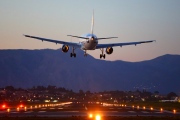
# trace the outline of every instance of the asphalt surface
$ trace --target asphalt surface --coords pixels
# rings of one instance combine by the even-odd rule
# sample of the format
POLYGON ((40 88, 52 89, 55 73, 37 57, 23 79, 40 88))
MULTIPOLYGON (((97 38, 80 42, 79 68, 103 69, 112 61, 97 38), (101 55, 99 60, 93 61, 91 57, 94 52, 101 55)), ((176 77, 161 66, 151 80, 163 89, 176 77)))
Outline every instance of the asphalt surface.
POLYGON ((156 110, 149 108, 132 107, 116 105, 116 106, 111 105, 105 106, 101 105, 103 104, 91 103, 81 103, 75 102, 77 103, 68 103, 58 104, 40 105, 36 105, 27 107, 19 108, 9 108, 11 109, 0 110, 0 117, 6 117, 4 116, 15 117, 29 117, 33 116, 40 117, 63 117, 82 116, 87 116, 87 117, 91 114, 95 116, 95 115, 108 116, 160 116, 158 117, 165 116, 180 116, 180 113, 171 111, 160 110, 156 110))

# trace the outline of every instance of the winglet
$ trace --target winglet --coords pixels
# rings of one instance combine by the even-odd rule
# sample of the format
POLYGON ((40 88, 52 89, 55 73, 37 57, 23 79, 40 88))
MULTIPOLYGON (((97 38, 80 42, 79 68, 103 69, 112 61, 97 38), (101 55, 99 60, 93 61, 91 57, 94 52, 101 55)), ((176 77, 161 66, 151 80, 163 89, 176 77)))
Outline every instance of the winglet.
POLYGON ((33 36, 22 34, 26 37, 30 37, 31 38, 33 36))
POLYGON ((93 12, 92 18, 91 29, 91 34, 93 34, 94 24, 94 9, 93 12))

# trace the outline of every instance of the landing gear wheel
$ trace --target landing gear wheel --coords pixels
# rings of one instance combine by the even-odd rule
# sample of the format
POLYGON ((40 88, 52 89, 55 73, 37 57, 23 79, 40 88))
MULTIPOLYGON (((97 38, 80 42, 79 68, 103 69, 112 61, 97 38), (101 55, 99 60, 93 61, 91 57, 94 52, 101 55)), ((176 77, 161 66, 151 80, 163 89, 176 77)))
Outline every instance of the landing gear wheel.
POLYGON ((86 56, 88 55, 85 49, 84 53, 84 57, 88 57, 86 56))
POLYGON ((104 49, 103 48, 99 49, 101 50, 102 54, 100 54, 100 59, 103 58, 105 59, 104 49))
POLYGON ((87 57, 87 54, 84 54, 84 57, 87 57))
POLYGON ((73 46, 72 50, 73 50, 71 54, 70 52, 70 57, 73 57, 74 55, 74 59, 76 57, 76 53, 74 53, 75 48, 73 46))
POLYGON ((105 54, 100 54, 100 59, 103 58, 105 59, 105 54))
POLYGON ((70 57, 74 57, 75 58, 76 57, 76 53, 70 53, 70 57))
POLYGON ((104 60, 105 58, 105 53, 103 56, 104 60))

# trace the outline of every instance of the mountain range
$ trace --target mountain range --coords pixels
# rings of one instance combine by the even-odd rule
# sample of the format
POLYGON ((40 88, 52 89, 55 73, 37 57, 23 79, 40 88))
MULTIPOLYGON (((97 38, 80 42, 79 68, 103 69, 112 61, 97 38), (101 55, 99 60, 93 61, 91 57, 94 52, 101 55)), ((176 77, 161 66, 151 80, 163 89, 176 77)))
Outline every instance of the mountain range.
POLYGON ((161 93, 165 93, 172 92, 180 93, 180 55, 172 55, 168 54, 149 60, 138 62, 114 61, 108 61, 96 59, 89 55, 86 57, 83 56, 84 52, 80 50, 76 50, 77 58, 71 58, 69 53, 66 54, 61 52, 61 49, 56 50, 46 49, 40 50, 0 50, 0 87, 3 87, 11 85, 15 87, 29 88, 40 85, 46 86, 51 85, 55 85, 58 87, 64 87, 68 89, 72 89, 74 91, 85 90, 83 91, 89 90, 94 92, 98 91, 119 90, 129 91, 132 90, 141 89, 139 90, 145 89, 149 91, 158 91, 161 93))

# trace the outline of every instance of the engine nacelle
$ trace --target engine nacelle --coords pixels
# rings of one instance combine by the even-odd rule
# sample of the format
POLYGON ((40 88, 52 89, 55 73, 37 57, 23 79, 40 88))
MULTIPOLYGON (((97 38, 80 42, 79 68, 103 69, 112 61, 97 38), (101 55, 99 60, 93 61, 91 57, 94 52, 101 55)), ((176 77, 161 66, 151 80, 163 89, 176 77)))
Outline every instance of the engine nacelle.
POLYGON ((69 47, 68 45, 67 45, 63 45, 62 48, 62 52, 66 53, 67 51, 68 53, 69 47))
POLYGON ((112 54, 113 52, 113 48, 112 47, 108 47, 107 49, 106 47, 106 53, 108 54, 112 54))

